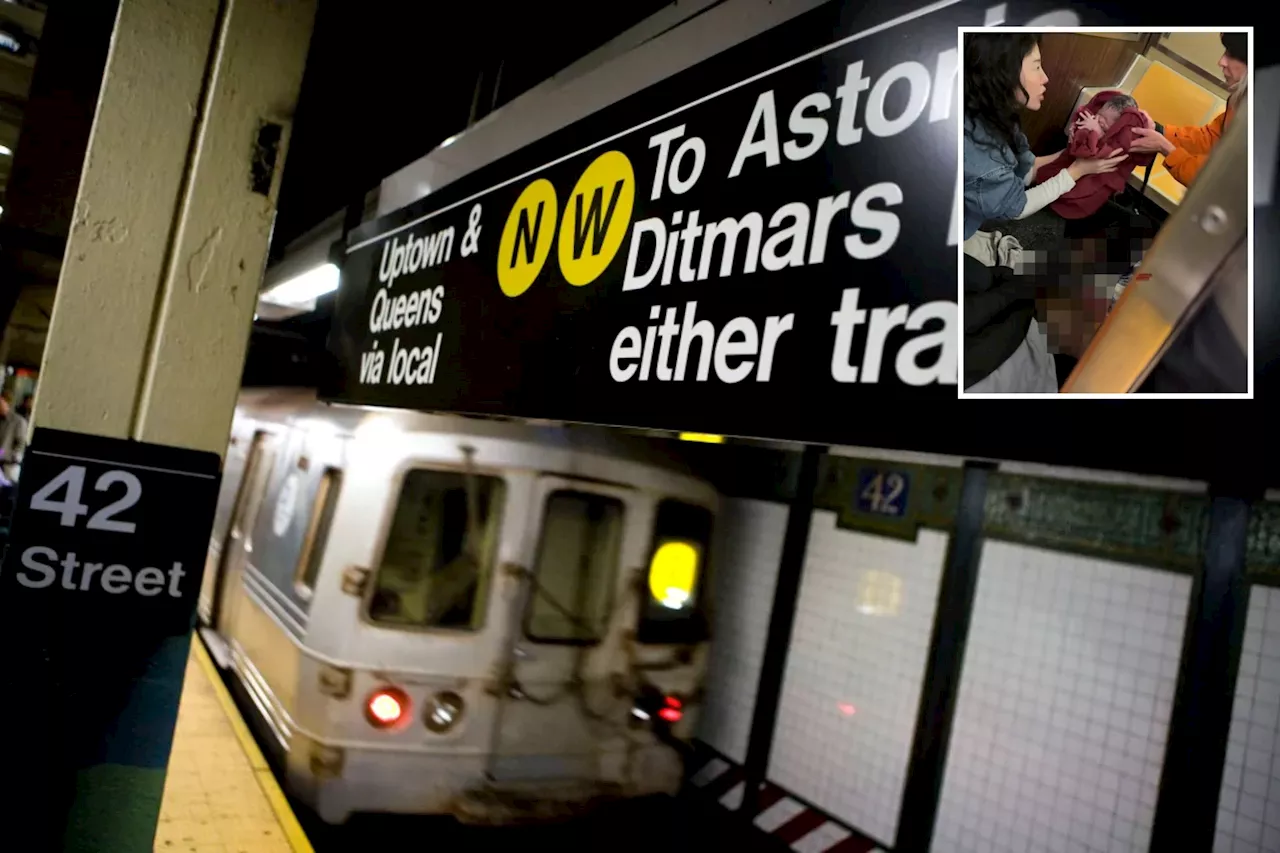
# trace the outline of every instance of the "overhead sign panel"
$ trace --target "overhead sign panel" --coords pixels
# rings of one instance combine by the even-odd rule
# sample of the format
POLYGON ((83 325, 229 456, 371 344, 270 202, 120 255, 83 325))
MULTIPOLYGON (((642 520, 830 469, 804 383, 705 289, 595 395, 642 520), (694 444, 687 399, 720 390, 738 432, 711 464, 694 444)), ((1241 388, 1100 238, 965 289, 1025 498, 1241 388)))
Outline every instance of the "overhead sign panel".
POLYGON ((325 395, 339 402, 815 441, 816 421, 893 419, 893 406, 955 400, 959 338, 956 301, 958 26, 999 23, 1073 24, 1077 16, 1048 3, 995 4, 945 0, 903 15, 902 3, 829 3, 574 124, 394 214, 355 230, 348 241, 331 342, 342 376, 325 395))
POLYGON ((382 405, 694 429, 731 412, 741 431, 778 435, 789 416, 846 399, 886 399, 906 394, 955 397, 957 351, 954 244, 948 241, 954 197, 958 25, 972 23, 973 11, 960 4, 942 4, 895 19, 872 6, 841 10, 838 3, 740 45, 352 235, 343 271, 334 346, 345 372, 335 399, 382 405))

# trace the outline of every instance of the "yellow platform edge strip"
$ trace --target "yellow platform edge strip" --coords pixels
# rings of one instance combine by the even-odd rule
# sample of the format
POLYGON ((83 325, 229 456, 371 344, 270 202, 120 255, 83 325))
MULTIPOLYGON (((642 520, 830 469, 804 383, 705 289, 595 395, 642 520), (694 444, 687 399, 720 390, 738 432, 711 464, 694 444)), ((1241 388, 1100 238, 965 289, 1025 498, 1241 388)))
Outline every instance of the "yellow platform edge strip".
POLYGON ((259 786, 271 807, 290 847, 296 853, 314 853, 314 850, 258 746, 242 718, 197 632, 192 637, 193 650, 203 673, 214 689, 218 702, 231 726, 241 747, 253 770, 259 786))

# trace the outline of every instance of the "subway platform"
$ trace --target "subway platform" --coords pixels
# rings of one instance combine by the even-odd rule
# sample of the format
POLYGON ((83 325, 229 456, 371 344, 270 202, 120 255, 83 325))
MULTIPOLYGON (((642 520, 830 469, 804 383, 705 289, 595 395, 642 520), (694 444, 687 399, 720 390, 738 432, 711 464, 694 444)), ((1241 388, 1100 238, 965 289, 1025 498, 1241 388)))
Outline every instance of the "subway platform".
POLYGON ((193 637, 154 846, 157 853, 310 853, 313 849, 220 678, 200 639, 193 637))
POLYGON ((604 849, 625 853, 663 849, 669 853, 688 853, 721 847, 749 853, 788 853, 791 846, 732 818, 717 793, 695 786, 679 797, 653 796, 617 803, 567 822, 535 826, 483 827, 467 826, 448 819, 412 816, 356 815, 344 826, 321 825, 311 813, 294 813, 198 635, 192 640, 154 846, 156 853, 292 853, 386 847, 411 848, 428 835, 436 845, 482 851, 504 851, 523 848, 554 849, 567 853, 594 853, 604 849))

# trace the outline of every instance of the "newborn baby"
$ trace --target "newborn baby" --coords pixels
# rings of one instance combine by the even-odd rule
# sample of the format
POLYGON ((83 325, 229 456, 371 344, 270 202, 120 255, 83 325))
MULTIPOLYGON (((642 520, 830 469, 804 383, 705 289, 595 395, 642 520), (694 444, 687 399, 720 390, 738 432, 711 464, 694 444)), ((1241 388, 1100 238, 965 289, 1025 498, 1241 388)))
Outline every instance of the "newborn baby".
MULTIPOLYGON (((1072 131, 1068 146, 1060 156, 1037 172, 1036 184, 1045 182, 1076 160, 1104 157, 1119 151, 1129 151, 1135 129, 1146 125, 1135 99, 1127 94, 1113 90, 1101 92, 1079 109, 1072 119, 1072 131)), ((1099 211, 1110 197, 1123 191, 1128 176, 1135 168, 1148 166, 1154 161, 1154 154, 1134 153, 1122 162, 1112 173, 1086 175, 1079 179, 1073 188, 1049 206, 1065 219, 1083 219, 1099 211)))
POLYGON ((1077 157, 1099 157, 1110 152, 1110 147, 1105 151, 1100 148, 1102 140, 1108 132, 1124 115, 1125 110, 1138 110, 1137 101, 1128 95, 1120 94, 1110 98, 1094 113, 1089 112, 1086 106, 1077 113, 1069 151, 1077 157))

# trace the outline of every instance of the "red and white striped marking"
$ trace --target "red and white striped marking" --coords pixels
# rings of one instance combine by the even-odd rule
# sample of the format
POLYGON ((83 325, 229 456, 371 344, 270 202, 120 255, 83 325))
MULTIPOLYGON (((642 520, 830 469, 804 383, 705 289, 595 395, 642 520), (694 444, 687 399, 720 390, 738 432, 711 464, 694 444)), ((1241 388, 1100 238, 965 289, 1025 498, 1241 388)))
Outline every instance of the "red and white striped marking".
MULTIPOLYGON (((781 788, 766 781, 761 787, 760 810, 754 821, 757 828, 785 843, 797 853, 885 853, 883 848, 820 811, 794 798, 781 788)), ((741 804, 745 789, 743 769, 718 756, 712 756, 690 778, 690 784, 717 799, 726 809, 736 810, 741 804)))

